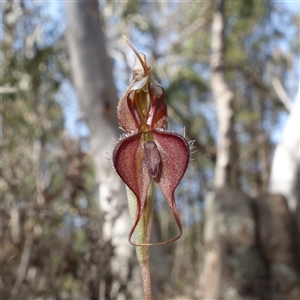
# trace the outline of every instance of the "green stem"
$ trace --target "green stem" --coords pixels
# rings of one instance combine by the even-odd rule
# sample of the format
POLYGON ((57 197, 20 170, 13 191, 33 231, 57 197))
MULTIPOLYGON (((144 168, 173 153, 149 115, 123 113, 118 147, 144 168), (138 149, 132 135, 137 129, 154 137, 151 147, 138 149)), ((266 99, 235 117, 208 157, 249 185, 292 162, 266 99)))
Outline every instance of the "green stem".
MULTIPOLYGON (((136 244, 149 244, 150 242, 152 223, 153 206, 154 200, 154 182, 155 181, 151 180, 147 196, 146 203, 139 222, 134 232, 134 236, 136 244)), ((150 246, 136 246, 136 252, 141 272, 143 284, 144 300, 152 300, 151 286, 150 267, 149 261, 150 253, 150 246)), ((136 217, 137 207, 137 201, 135 196, 133 192, 127 187, 127 193, 129 208, 130 216, 133 223, 136 217)))

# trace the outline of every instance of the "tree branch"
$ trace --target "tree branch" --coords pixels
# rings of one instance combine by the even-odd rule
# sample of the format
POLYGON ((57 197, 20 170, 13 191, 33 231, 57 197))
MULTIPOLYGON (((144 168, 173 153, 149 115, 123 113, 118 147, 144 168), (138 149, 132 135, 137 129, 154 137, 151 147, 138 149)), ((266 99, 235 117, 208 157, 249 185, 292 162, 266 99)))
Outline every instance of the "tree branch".
POLYGON ((27 237, 24 248, 22 254, 19 266, 17 272, 17 278, 11 292, 10 299, 14 299, 18 294, 20 288, 25 278, 28 264, 30 257, 30 253, 32 245, 33 240, 31 236, 30 236, 28 237, 27 237))
POLYGON ((272 77, 271 81, 275 91, 279 99, 283 104, 288 111, 291 112, 292 107, 292 103, 288 96, 287 95, 285 91, 278 78, 279 77, 272 77))

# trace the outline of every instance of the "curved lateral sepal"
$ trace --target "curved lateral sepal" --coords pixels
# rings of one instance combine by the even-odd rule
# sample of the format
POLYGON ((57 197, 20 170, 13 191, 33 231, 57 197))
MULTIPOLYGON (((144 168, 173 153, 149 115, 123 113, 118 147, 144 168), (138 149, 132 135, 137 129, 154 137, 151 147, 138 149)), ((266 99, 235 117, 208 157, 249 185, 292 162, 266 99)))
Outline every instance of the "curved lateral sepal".
POLYGON ((135 229, 141 217, 144 208, 151 179, 150 173, 147 167, 143 161, 143 156, 142 137, 140 133, 136 133, 126 137, 118 142, 114 149, 113 154, 113 163, 115 168, 117 172, 121 178, 129 188, 136 196, 137 205, 136 218, 130 232, 130 237, 135 229))

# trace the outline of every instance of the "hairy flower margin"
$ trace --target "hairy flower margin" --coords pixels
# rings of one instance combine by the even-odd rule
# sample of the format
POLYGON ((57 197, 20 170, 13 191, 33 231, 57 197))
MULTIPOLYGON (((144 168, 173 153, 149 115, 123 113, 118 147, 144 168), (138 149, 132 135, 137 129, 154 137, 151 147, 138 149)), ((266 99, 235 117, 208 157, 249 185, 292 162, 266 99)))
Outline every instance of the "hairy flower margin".
MULTIPOLYGON (((153 186, 152 182, 155 181, 161 190, 173 214, 179 230, 179 235, 165 242, 156 243, 159 245, 170 243, 180 238, 182 234, 182 227, 174 196, 175 190, 183 176, 187 168, 190 158, 190 145, 186 140, 184 136, 166 129, 167 117, 167 108, 164 95, 164 91, 162 87, 153 77, 151 68, 147 62, 146 56, 137 52, 125 37, 127 42, 137 56, 133 71, 133 77, 129 85, 119 101, 117 110, 119 123, 121 127, 128 134, 124 134, 114 147, 112 159, 113 165, 118 174, 135 196, 136 202, 135 220, 129 234, 128 241, 135 246, 148 246, 153 245, 147 241, 137 242, 132 241, 132 236, 141 218, 145 208, 147 209, 147 201, 149 190, 153 186)), ((149 224, 145 224, 145 232, 148 225, 149 224)))

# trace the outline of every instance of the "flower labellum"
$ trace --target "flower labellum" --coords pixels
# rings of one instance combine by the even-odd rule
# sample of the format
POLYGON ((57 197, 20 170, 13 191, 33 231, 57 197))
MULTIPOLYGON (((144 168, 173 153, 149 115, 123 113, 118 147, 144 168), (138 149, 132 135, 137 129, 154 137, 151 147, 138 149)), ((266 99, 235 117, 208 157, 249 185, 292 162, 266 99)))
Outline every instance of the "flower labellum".
MULTIPOLYGON (((129 234, 129 242, 135 246, 146 246, 153 245, 148 242, 132 242, 132 236, 142 216, 144 209, 147 209, 147 202, 149 191, 152 181, 155 181, 161 190, 174 216, 180 232, 178 236, 165 242, 157 243, 157 245, 166 244, 177 240, 182 234, 182 227, 175 201, 174 194, 175 190, 183 176, 189 163, 190 155, 189 145, 185 138, 181 135, 176 133, 167 131, 165 127, 167 120, 167 108, 164 96, 164 91, 162 87, 153 77, 151 69, 147 62, 146 56, 137 52, 126 38, 127 42, 135 53, 137 58, 133 71, 133 78, 126 90, 120 99, 117 110, 119 122, 121 126, 128 134, 117 143, 113 151, 113 165, 118 174, 135 196, 136 200, 136 209, 135 216, 132 228, 129 234)), ((145 228, 149 225, 145 223, 145 228)))
POLYGON ((148 141, 143 144, 144 154, 144 162, 148 168, 153 178, 156 178, 160 172, 161 162, 160 155, 156 145, 154 141, 148 141))

